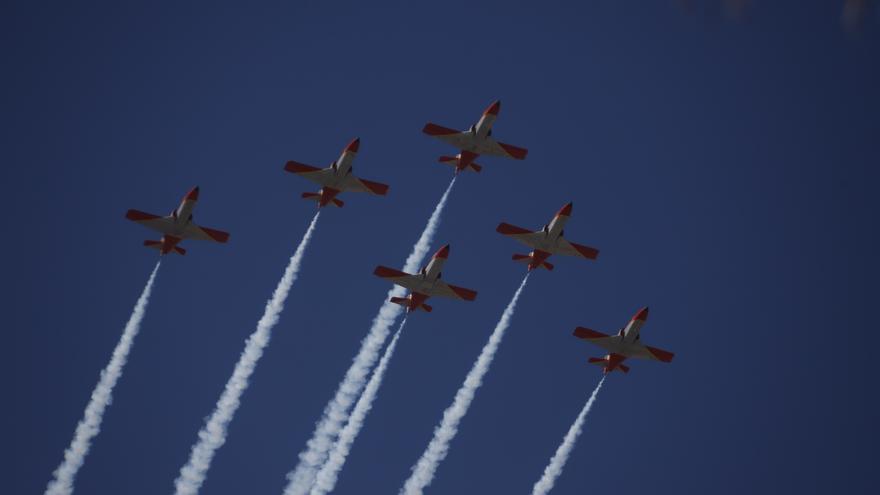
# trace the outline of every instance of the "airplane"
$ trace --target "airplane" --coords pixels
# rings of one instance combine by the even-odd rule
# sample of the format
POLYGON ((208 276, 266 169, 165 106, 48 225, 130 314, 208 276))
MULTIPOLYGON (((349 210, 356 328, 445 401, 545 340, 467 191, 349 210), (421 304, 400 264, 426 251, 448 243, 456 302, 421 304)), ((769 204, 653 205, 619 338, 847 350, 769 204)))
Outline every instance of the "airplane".
POLYGON ((484 155, 507 157, 521 160, 526 157, 528 150, 523 148, 499 142, 492 138, 492 126, 500 110, 500 100, 490 105, 484 112, 480 119, 466 131, 460 131, 444 127, 430 122, 425 125, 422 132, 426 134, 437 138, 460 149, 460 153, 453 157, 447 156, 441 156, 438 162, 454 166, 456 174, 464 170, 481 171, 482 166, 474 162, 477 157, 484 155))
POLYGON ((229 233, 196 225, 192 220, 193 216, 192 212, 196 204, 199 193, 199 188, 195 187, 185 195, 180 204, 170 215, 164 217, 132 209, 128 210, 125 217, 130 220, 163 234, 160 241, 144 240, 144 246, 159 250, 161 256, 173 252, 182 255, 186 255, 186 250, 176 245, 185 239, 208 240, 220 243, 226 243, 229 237, 229 233))
POLYGON ((473 301, 478 293, 472 290, 451 285, 441 281, 441 270, 449 255, 450 247, 448 243, 436 252, 427 266, 422 268, 417 276, 379 265, 374 271, 375 275, 389 280, 398 285, 411 290, 410 294, 406 298, 392 297, 390 302, 406 307, 408 313, 421 309, 427 312, 432 312, 432 307, 424 303, 428 298, 434 296, 454 298, 473 301))
POLYGON ((552 271, 555 266, 545 261, 550 255, 557 254, 581 257, 593 260, 597 258, 599 251, 592 247, 576 244, 564 239, 564 226, 572 212, 572 203, 570 202, 561 208, 548 225, 546 225, 540 230, 533 232, 527 229, 504 223, 499 224, 495 231, 511 237, 533 249, 528 255, 514 254, 512 258, 514 261, 527 263, 529 271, 538 268, 544 268, 552 271))
POLYGON ((655 360, 668 363, 672 361, 674 354, 664 350, 642 344, 640 340, 640 330, 648 315, 648 308, 646 307, 638 311, 627 325, 619 331, 617 335, 611 336, 583 327, 577 327, 573 333, 574 336, 587 340, 609 351, 605 358, 589 358, 588 363, 601 365, 605 374, 618 370, 628 373, 629 367, 621 363, 628 358, 637 358, 655 360))
POLYGON ((345 148, 339 158, 326 168, 322 169, 294 161, 288 161, 285 166, 286 171, 297 174, 322 186, 318 193, 304 192, 302 198, 317 201, 319 208, 331 204, 337 207, 344 207, 344 202, 336 198, 339 193, 348 191, 355 192, 365 192, 377 195, 383 196, 387 193, 389 186, 384 184, 357 178, 352 173, 353 168, 352 163, 358 151, 360 142, 359 138, 355 138, 345 148))

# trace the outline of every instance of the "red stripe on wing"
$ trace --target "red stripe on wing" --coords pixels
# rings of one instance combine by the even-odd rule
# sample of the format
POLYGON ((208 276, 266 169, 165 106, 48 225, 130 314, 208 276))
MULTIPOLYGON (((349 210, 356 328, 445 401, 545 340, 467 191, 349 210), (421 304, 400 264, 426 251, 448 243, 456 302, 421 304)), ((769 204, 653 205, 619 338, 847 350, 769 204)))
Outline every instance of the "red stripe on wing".
POLYGON ((527 149, 499 142, 499 146, 503 148, 505 152, 513 158, 522 160, 526 158, 528 151, 527 149))
POLYGON ((380 277, 385 278, 393 278, 404 277, 410 274, 401 271, 386 267, 382 266, 377 266, 375 270, 374 269, 374 274, 380 277))
POLYGON ((289 172, 294 173, 303 173, 314 172, 322 169, 315 167, 307 165, 294 161, 288 161, 285 166, 284 169, 289 172))
POLYGON ((609 335, 587 328, 583 327, 578 327, 574 330, 573 335, 579 338, 586 339, 596 339, 609 337, 609 335))
POLYGON ((527 229, 515 226, 503 222, 498 225, 495 231, 505 235, 510 235, 529 234, 534 232, 527 229))
POLYGON ((659 360, 663 362, 671 362, 675 354, 664 350, 649 346, 646 346, 649 351, 659 360))
POLYGON ((574 243, 570 243, 580 254, 586 258, 591 259, 596 259, 598 255, 599 251, 597 249, 587 246, 581 245, 574 243))
POLYGON ((362 179, 359 179, 361 183, 369 189, 375 194, 385 196, 390 186, 380 183, 366 180, 362 179))
POLYGON ((226 243, 231 235, 226 232, 209 228, 203 227, 198 227, 215 241, 219 243, 226 243))
POLYGON ((129 209, 124 217, 130 220, 135 221, 152 220, 162 218, 161 216, 156 215, 148 213, 133 209, 129 209))
POLYGON ((476 298, 477 292, 472 290, 460 287, 449 285, 449 288, 455 292, 460 298, 465 300, 472 301, 476 298))
POLYGON ((459 134, 461 131, 440 126, 436 124, 431 123, 427 123, 424 127, 422 131, 423 133, 434 136, 441 135, 446 135, 459 134))

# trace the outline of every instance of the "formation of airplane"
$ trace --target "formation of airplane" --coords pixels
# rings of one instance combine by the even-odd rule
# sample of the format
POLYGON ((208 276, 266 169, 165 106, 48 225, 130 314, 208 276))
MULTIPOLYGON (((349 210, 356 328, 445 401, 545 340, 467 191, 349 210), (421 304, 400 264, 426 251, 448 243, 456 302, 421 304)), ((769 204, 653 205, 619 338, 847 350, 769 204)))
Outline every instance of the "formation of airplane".
POLYGON ((453 157, 447 156, 441 156, 438 160, 442 163, 454 166, 456 174, 464 170, 481 171, 482 167, 473 161, 481 155, 486 155, 512 158, 521 160, 525 158, 528 153, 527 149, 499 142, 492 138, 492 127, 499 113, 501 104, 500 100, 490 105, 484 112, 480 119, 466 131, 461 131, 445 127, 429 122, 423 127, 423 132, 459 149, 460 153, 453 157))
POLYGON ((321 188, 318 193, 304 192, 302 198, 317 201, 319 208, 331 204, 337 207, 342 207, 345 203, 335 197, 343 192, 365 192, 381 196, 385 196, 390 186, 383 184, 358 178, 352 174, 353 169, 352 164, 359 148, 360 141, 358 137, 347 145, 338 159, 323 169, 293 161, 288 161, 285 166, 285 170, 298 175, 319 184, 321 188))
MULTIPOLYGON (((466 131, 459 131, 428 123, 422 131, 458 148, 461 152, 454 157, 441 157, 440 162, 454 165, 456 174, 464 170, 481 171, 481 166, 473 161, 482 154, 523 160, 527 154, 526 149, 499 142, 492 138, 492 127, 500 109, 500 101, 496 101, 487 108, 478 122, 466 131)), ((341 207, 345 204, 337 196, 344 192, 364 192, 384 197, 390 186, 356 177, 352 172, 352 165, 359 149, 360 140, 356 138, 345 147, 338 159, 324 169, 289 160, 283 169, 317 183, 321 188, 317 193, 307 192, 302 194, 303 198, 316 201, 319 208, 329 205, 341 207)), ((406 297, 391 297, 390 302, 406 307, 408 313, 420 310, 430 313, 433 308, 425 302, 432 297, 443 297, 468 301, 474 301, 478 292, 441 281, 442 269, 449 256, 450 248, 448 244, 438 250, 426 265, 416 275, 380 265, 375 268, 374 274, 410 291, 406 297)), ((529 271, 538 268, 553 270, 554 266, 546 260, 552 255, 557 254, 596 260, 599 250, 569 241, 564 237, 564 228, 573 210, 570 201, 542 229, 534 231, 501 222, 495 230, 531 248, 530 254, 513 254, 513 260, 527 265, 529 271)), ((131 209, 125 214, 126 218, 161 233, 162 239, 144 241, 145 246, 158 250, 161 256, 172 252, 183 255, 187 252, 178 243, 188 239, 227 243, 229 233, 200 226, 193 222, 193 210, 198 199, 199 188, 195 187, 186 194, 177 208, 165 217, 131 209)), ((639 331, 647 318, 648 309, 644 308, 616 335, 612 336, 582 327, 576 329, 573 335, 587 340, 609 351, 605 358, 590 358, 588 362, 601 365, 606 374, 617 369, 628 373, 629 367, 622 362, 629 357, 657 360, 667 362, 672 361, 673 353, 641 344, 639 331)))
POLYGON ((163 255, 173 252, 184 256, 187 251, 177 245, 184 239, 205 240, 221 243, 226 243, 229 237, 229 233, 209 228, 199 226, 193 222, 193 210, 198 199, 199 187, 195 187, 187 193, 181 201, 180 205, 167 216, 161 216, 132 209, 128 210, 125 216, 126 218, 163 234, 160 241, 148 240, 144 241, 144 246, 156 249, 163 255))
POLYGON ((441 280, 442 269, 449 255, 450 246, 447 244, 437 251, 433 256, 427 266, 423 267, 418 274, 410 274, 380 265, 374 270, 374 274, 411 291, 405 298, 393 297, 389 300, 396 304, 406 307, 408 313, 420 310, 431 312, 432 307, 424 303, 428 298, 436 296, 472 301, 476 298, 477 292, 472 290, 448 284, 441 280))
POLYGON ((504 223, 499 224, 496 231, 510 237, 533 249, 528 255, 514 254, 512 260, 519 262, 527 263, 529 271, 538 268, 544 268, 548 270, 553 270, 554 266, 545 260, 553 254, 558 254, 596 260, 599 251, 594 248, 570 242, 563 237, 565 225, 571 215, 573 204, 570 202, 561 208, 550 222, 540 230, 534 231, 504 223))
POLYGON ((646 307, 638 311, 632 318, 628 324, 619 331, 617 335, 609 335, 590 329, 582 327, 577 327, 572 335, 584 339, 607 350, 608 354, 602 358, 589 358, 587 362, 602 366, 605 374, 618 370, 628 373, 629 367, 621 363, 628 358, 634 358, 654 360, 668 363, 672 361, 674 354, 661 349, 645 345, 640 340, 640 331, 648 316, 648 308, 646 307))

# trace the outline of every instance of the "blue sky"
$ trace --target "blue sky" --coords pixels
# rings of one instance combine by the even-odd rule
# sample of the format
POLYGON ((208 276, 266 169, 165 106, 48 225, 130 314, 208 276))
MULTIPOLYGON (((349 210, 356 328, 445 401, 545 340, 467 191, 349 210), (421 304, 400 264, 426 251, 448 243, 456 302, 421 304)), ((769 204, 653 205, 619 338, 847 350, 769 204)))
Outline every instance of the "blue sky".
POLYGON ((434 493, 509 493, 529 491, 597 382, 600 373, 585 360, 602 352, 570 334, 579 325, 613 333, 642 305, 652 308, 642 339, 677 354, 673 364, 634 362, 630 375, 609 377, 554 493, 871 492, 877 413, 874 357, 878 236, 874 192, 880 160, 880 22, 876 11, 860 33, 849 35, 839 25, 840 2, 757 2, 745 23, 726 20, 710 7, 688 16, 670 2, 496 2, 392 3, 270 2, 248 7, 225 3, 124 5, 32 2, 3 6, 2 196, 8 227, 2 244, 5 357, 1 492, 39 493, 55 468, 156 258, 140 244, 155 234, 122 218, 128 207, 166 214, 193 185, 202 187, 196 221, 233 233, 229 245, 188 242, 188 255, 163 262, 146 319, 93 449, 78 477, 77 493, 167 493, 313 213, 315 204, 298 199, 312 184, 281 170, 289 158, 323 167, 356 135, 363 141, 354 169, 362 177, 392 185, 387 198, 347 195, 345 208, 323 213, 284 313, 208 477, 203 493, 278 493, 389 288, 371 273, 376 264, 400 267, 452 174, 435 159, 454 150, 420 133, 425 121, 464 129, 497 97, 504 101, 494 136, 531 150, 525 162, 483 158, 484 173, 463 176, 453 191, 434 245, 453 245, 444 280, 480 291, 476 302, 434 301, 434 313, 411 317, 369 418, 340 477, 336 493, 393 493, 401 486, 524 273, 509 257, 523 248, 493 231, 500 220, 538 229, 567 201, 575 202, 566 237, 601 249, 598 262, 555 258, 556 271, 532 276, 495 362, 429 492, 434 493))

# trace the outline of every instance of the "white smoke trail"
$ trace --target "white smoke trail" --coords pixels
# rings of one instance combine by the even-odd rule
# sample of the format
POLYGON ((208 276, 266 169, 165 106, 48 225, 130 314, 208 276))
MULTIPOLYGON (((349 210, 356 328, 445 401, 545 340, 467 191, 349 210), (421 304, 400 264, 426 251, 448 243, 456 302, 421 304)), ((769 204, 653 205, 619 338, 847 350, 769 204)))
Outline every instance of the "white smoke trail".
POLYGON ((488 341, 484 346, 477 360, 467 375, 463 384, 456 394, 453 404, 445 410, 440 425, 435 429, 433 438, 412 471, 410 478, 406 481, 400 493, 408 495, 420 495, 432 481, 437 468, 448 453, 450 443, 457 433, 459 423, 467 412, 474 398, 477 389, 481 386, 483 377, 489 369, 506 330, 510 324, 518 299, 528 280, 527 274, 504 311, 488 341))
MULTIPOLYGON (((284 491, 284 495, 303 495, 309 492, 313 484, 318 470, 327 459, 328 453, 348 416, 348 412, 364 387, 367 375, 378 358, 378 354, 387 337, 394 322, 402 310, 401 306, 389 302, 390 297, 404 297, 407 290, 395 285, 388 293, 367 335, 363 340, 359 351, 338 388, 334 397, 326 406, 305 449, 299 455, 299 462, 295 469, 286 476, 289 482, 284 491)), ((434 209, 424 229, 405 262, 404 271, 411 273, 417 270, 422 260, 428 251, 440 220, 441 215, 456 179, 454 177, 434 209)))
POLYGON ((336 484, 339 473, 344 465, 353 443, 359 433, 376 397, 386 369, 395 349, 397 341, 407 320, 404 318, 373 373, 362 394, 355 405, 347 423, 340 433, 326 462, 317 474, 315 483, 309 495, 323 495, 332 491, 336 484))
POLYGON ((64 460, 53 473, 54 479, 49 483, 45 492, 46 495, 68 495, 72 493, 74 480, 86 457, 90 448, 92 439, 99 433, 104 413, 112 401, 112 392, 121 375, 134 340, 140 328, 156 276, 161 263, 161 260, 155 266, 144 288, 124 329, 123 333, 112 354, 111 360, 101 372, 99 381, 92 393, 82 419, 77 425, 74 437, 64 454, 64 460))
POLYGON ((571 452, 577 440, 581 433, 583 424, 586 416, 591 409, 596 399, 598 393, 604 382, 605 378, 604 375, 565 436, 562 443, 558 448, 548 465, 545 469, 541 479, 534 485, 532 495, 546 495, 553 487, 556 481, 561 474, 571 452))
POLYGON ((303 256, 311 238, 320 214, 320 210, 313 218, 305 234, 291 259, 271 298, 267 303, 264 313, 257 325, 256 329, 247 339, 245 348, 212 413, 198 434, 199 439, 192 448, 190 457, 186 465, 181 468, 179 477, 175 481, 176 495, 194 495, 198 492, 205 479, 206 475, 216 451, 225 443, 228 426, 239 406, 242 395, 249 385, 248 381, 269 342, 272 330, 278 321, 290 289, 297 278, 303 256))

